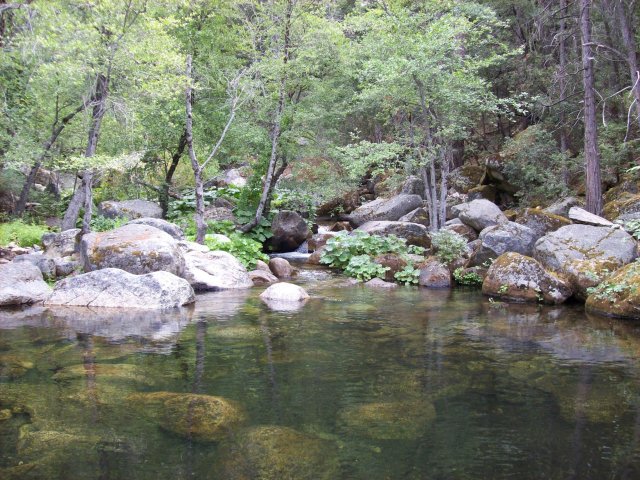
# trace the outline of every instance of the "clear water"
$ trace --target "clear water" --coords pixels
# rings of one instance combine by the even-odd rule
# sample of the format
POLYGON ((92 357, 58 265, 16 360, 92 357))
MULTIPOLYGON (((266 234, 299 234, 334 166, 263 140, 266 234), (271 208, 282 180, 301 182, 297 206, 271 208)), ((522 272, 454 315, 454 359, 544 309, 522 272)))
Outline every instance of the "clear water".
POLYGON ((248 292, 206 294, 193 309, 169 314, 110 314, 81 310, 6 312, 0 313, 0 477, 33 479, 432 479, 640 479, 640 332, 634 324, 585 316, 581 306, 545 307, 494 304, 473 290, 435 291, 401 288, 392 291, 368 289, 321 270, 304 270, 298 280, 315 297, 297 311, 272 311, 258 300, 259 288, 248 292), (244 413, 217 441, 204 441, 166 426, 180 411, 159 412, 166 420, 159 420, 157 407, 136 404, 136 394, 155 392, 193 393, 225 397, 244 413))

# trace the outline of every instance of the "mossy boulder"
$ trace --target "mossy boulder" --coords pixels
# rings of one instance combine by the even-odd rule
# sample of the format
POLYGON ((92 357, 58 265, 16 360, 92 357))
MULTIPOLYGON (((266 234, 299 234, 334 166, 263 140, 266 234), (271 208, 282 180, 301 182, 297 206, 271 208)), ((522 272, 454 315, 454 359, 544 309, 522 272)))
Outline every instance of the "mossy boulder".
POLYGON ((473 188, 479 186, 485 175, 485 166, 466 164, 452 171, 451 171, 447 179, 449 187, 457 192, 466 194, 473 188))
POLYGON ((570 225, 571 221, 562 216, 551 213, 539 208, 527 208, 516 216, 515 222, 528 227, 533 230, 537 239, 545 235, 550 232, 555 231, 564 226, 570 225))
POLYGON ((2 354, 0 357, 0 381, 7 379, 12 380, 20 377, 27 373, 27 371, 33 368, 34 366, 33 362, 25 358, 10 354, 2 354))
POLYGON ((540 263, 530 257, 510 252, 502 255, 495 260, 489 269, 483 283, 482 290, 483 294, 512 301, 531 302, 543 302, 551 304, 558 304, 567 300, 572 294, 571 288, 567 282, 551 272, 547 272, 540 263))
POLYGON ((598 286, 592 292, 588 297, 586 303, 586 309, 590 312, 616 317, 640 319, 640 263, 634 262, 618 270, 598 286))
POLYGON ((226 443, 222 449, 220 463, 216 470, 217 477, 229 480, 332 480, 341 477, 339 467, 337 446, 334 442, 281 426, 267 425, 248 429, 237 437, 236 441, 226 443))
POLYGON ((232 401, 221 397, 197 394, 164 392, 154 392, 129 395, 128 399, 133 406, 141 408, 145 414, 157 422, 160 427, 179 436, 202 442, 216 442, 225 438, 232 432, 244 421, 245 415, 242 409, 232 401))
POLYGON ((533 230, 523 225, 513 222, 508 221, 499 225, 488 227, 481 231, 479 237, 480 245, 473 252, 467 266, 481 266, 507 252, 515 252, 525 255, 531 255, 532 250, 536 240, 536 236, 533 230))
POLYGON ((612 221, 624 214, 636 213, 640 213, 640 194, 625 193, 621 194, 618 198, 605 204, 603 208, 603 216, 607 219, 612 221))
POLYGON ((339 418, 345 429, 358 435, 375 439, 386 440, 416 439, 423 435, 426 429, 436 418, 436 411, 433 404, 425 400, 377 402, 349 406, 339 412, 339 418))

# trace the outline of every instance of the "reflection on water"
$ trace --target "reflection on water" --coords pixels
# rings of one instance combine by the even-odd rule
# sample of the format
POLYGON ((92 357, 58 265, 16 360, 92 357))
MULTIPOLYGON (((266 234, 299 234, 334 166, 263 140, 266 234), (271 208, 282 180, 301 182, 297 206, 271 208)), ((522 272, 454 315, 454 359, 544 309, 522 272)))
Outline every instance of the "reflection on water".
POLYGON ((640 333, 634 324, 584 315, 580 306, 546 307, 489 303, 474 290, 434 291, 400 288, 392 290, 369 289, 320 269, 302 269, 297 279, 313 297, 298 310, 272 310, 257 299, 262 289, 240 292, 218 292, 201 296, 194 307, 161 314, 78 309, 35 308, 1 312, 0 317, 0 478, 28 479, 454 479, 640 479, 640 386, 639 379, 640 333))

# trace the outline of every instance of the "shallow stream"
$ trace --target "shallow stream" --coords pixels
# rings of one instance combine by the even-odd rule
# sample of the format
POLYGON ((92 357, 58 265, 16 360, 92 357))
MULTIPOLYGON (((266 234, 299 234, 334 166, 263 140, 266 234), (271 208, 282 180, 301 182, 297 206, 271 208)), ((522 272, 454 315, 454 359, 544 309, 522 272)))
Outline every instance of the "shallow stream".
POLYGON ((368 289, 323 270, 304 269, 297 281, 314 297, 298 310, 272 311, 258 300, 261 287, 244 292, 211 293, 200 297, 194 308, 168 314, 116 313, 38 309, 0 313, 0 478, 33 479, 369 479, 640 479, 640 329, 631 323, 585 316, 582 306, 542 307, 503 304, 489 301, 476 290, 437 291, 412 288, 389 290, 368 289), (198 429, 199 416, 189 394, 221 396, 235 406, 233 421, 213 441, 198 429))

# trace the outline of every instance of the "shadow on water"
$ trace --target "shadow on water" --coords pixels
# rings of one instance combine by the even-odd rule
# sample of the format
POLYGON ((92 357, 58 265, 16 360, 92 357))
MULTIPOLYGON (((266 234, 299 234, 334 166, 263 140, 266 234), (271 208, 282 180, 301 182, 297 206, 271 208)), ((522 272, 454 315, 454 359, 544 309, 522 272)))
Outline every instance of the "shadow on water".
POLYGON ((503 479, 640 479, 640 418, 640 328, 634 324, 584 315, 581 306, 549 307, 492 303, 473 290, 436 291, 401 287, 393 290, 369 289, 324 269, 303 268, 294 282, 303 285, 313 298, 294 309, 280 309, 257 299, 263 288, 201 295, 194 307, 161 313, 151 312, 32 308, 0 312, 0 478, 49 479, 187 479, 503 479))

